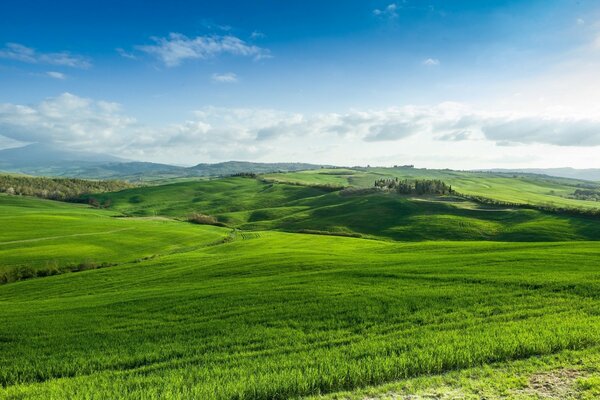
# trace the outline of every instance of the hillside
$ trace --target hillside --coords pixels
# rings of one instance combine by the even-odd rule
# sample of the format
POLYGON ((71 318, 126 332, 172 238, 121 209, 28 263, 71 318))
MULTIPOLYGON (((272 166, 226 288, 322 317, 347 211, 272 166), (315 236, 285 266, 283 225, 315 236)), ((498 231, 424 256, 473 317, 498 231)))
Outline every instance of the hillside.
POLYGON ((79 269, 81 264, 85 267, 94 268, 103 264, 113 264, 185 250, 193 249, 207 243, 217 241, 227 236, 228 231, 212 227, 200 226, 161 219, 129 219, 117 218, 115 213, 92 209, 87 206, 16 196, 0 195, 0 222, 3 228, 0 232, 0 284, 4 282, 37 275, 39 270, 44 275, 79 269))
POLYGON ((475 172, 444 170, 435 170, 401 167, 397 168, 365 168, 343 169, 324 169, 317 171, 305 171, 282 174, 266 174, 264 178, 276 181, 306 184, 328 184, 337 186, 372 187, 375 180, 386 177, 405 179, 436 179, 441 180, 450 185, 457 191, 464 194, 483 197, 496 200, 500 202, 549 206, 595 209, 600 209, 600 202, 594 201, 586 201, 570 198, 577 189, 588 188, 599 190, 600 184, 582 180, 528 174, 488 172, 475 172))
POLYGON ((341 190, 323 184, 342 175, 313 174, 322 181, 316 187, 270 182, 245 176, 133 188, 94 195, 99 201, 112 200, 108 210, 21 196, 0 195, 0 323, 0 399, 90 398, 128 398, 279 399, 308 397, 347 398, 383 397, 391 393, 409 396, 447 390, 451 393, 496 398, 518 396, 530 380, 538 383, 544 371, 571 371, 581 383, 573 392, 591 399, 598 389, 595 366, 600 358, 600 322, 596 306, 600 285, 598 244, 584 239, 600 239, 597 219, 545 213, 530 209, 484 206, 452 196, 415 196, 371 191, 341 190), (198 225, 184 222, 191 211, 214 215, 230 227, 198 225), (364 237, 335 237, 332 233, 364 237))
POLYGON ((514 173, 519 173, 538 174, 550 176, 584 180, 595 181, 600 181, 600 169, 594 168, 583 169, 567 168, 527 168, 523 169, 492 169, 491 172, 514 173))
MULTIPOLYGON (((452 196, 404 196, 391 193, 379 193, 343 191, 325 187, 315 187, 266 182, 260 179, 238 177, 206 181, 187 182, 129 189, 118 192, 100 194, 92 196, 100 203, 110 202, 112 210, 131 216, 165 216, 182 219, 195 212, 213 216, 228 226, 246 230, 280 230, 294 232, 328 233, 410 241, 423 240, 476 240, 531 241, 592 240, 600 239, 600 226, 596 218, 544 213, 536 210, 486 206, 452 196)), ((329 179, 315 181, 319 183, 335 183, 338 175, 298 173, 279 175, 284 177, 301 175, 329 179)))

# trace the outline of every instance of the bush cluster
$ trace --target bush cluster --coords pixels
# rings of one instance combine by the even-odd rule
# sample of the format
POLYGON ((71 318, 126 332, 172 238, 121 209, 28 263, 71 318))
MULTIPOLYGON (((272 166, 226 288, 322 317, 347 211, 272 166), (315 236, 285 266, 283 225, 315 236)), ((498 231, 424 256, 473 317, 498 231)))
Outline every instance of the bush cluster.
POLYGON ((220 226, 222 227, 227 226, 223 223, 218 221, 216 217, 209 215, 198 213, 193 213, 188 216, 187 220, 192 223, 205 225, 209 225, 220 226))
POLYGON ((423 195, 427 194, 438 195, 442 195, 453 194, 454 192, 451 186, 440 180, 436 180, 416 179, 412 180, 406 179, 401 180, 397 178, 391 178, 387 179, 379 179, 375 181, 374 186, 380 189, 394 191, 401 194, 406 194, 423 195))
POLYGON ((27 265, 16 266, 5 271, 0 271, 0 284, 10 283, 38 277, 44 277, 62 274, 69 272, 78 272, 108 267, 117 264, 113 264, 105 262, 102 263, 90 262, 89 261, 76 264, 69 264, 61 266, 55 263, 50 263, 42 268, 32 268, 31 266, 27 265))
POLYGON ((46 199, 66 201, 75 201, 83 194, 107 192, 118 191, 133 186, 125 182, 113 180, 101 181, 67 178, 57 178, 35 177, 8 175, 0 175, 0 192, 6 193, 10 195, 22 195, 39 197, 46 199))

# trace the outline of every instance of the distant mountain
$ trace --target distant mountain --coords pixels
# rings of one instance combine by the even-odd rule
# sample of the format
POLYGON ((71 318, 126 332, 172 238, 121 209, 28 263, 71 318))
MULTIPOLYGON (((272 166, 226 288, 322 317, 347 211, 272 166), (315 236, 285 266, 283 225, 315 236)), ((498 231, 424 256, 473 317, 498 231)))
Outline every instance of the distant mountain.
POLYGON ((565 167, 566 168, 551 168, 511 169, 491 169, 485 171, 509 173, 522 173, 539 174, 558 177, 576 179, 595 181, 600 181, 600 169, 577 169, 565 167))
MULTIPOLYGON (((318 169, 322 167, 321 165, 310 164, 306 163, 261 163, 238 161, 229 161, 212 164, 199 164, 188 169, 198 175, 203 176, 218 176, 229 175, 241 172, 258 173, 265 173, 281 171, 283 172, 318 169)), ((322 166, 326 168, 331 166, 322 166)))
POLYGON ((0 150, 0 168, 9 168, 13 169, 27 167, 34 167, 60 165, 66 165, 74 162, 96 164, 96 163, 119 162, 128 161, 123 159, 109 155, 89 152, 84 152, 69 150, 57 146, 35 143, 21 147, 0 150))
POLYGON ((42 144, 32 144, 23 147, 0 150, 0 171, 15 172, 41 176, 58 176, 97 179, 121 179, 133 181, 196 177, 223 176, 244 172, 261 173, 319 169, 320 165, 301 163, 258 163, 239 161, 231 161, 212 164, 203 163, 192 167, 185 167, 156 163, 131 161, 108 155, 88 152, 79 152, 42 144))

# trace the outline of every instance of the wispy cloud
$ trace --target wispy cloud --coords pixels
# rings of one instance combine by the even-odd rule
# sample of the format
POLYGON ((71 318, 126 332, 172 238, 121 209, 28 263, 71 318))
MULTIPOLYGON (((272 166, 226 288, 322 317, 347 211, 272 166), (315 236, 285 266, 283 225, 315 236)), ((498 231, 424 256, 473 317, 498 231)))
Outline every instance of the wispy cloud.
POLYGON ((137 58, 134 54, 126 51, 122 48, 117 48, 115 49, 117 52, 121 57, 133 60, 136 60, 137 58))
POLYGON ((63 73, 55 71, 49 71, 45 74, 49 77, 60 80, 64 80, 66 79, 66 75, 63 73))
POLYGON ((266 37, 267 36, 263 33, 259 31, 253 31, 250 37, 252 39, 261 39, 266 37))
POLYGON ((66 51, 51 53, 41 53, 32 48, 16 43, 7 43, 4 49, 0 49, 0 58, 8 59, 33 64, 44 64, 78 68, 89 68, 91 64, 90 60, 86 57, 72 54, 66 51))
POLYGON ((213 73, 211 77, 212 81, 220 83, 236 83, 238 80, 237 74, 229 72, 231 73, 213 73))
POLYGON ((379 9, 378 8, 373 10, 373 14, 376 16, 390 18, 397 18, 398 16, 398 5, 395 3, 389 3, 385 8, 379 9))
POLYGON ((227 54, 248 57, 258 60, 271 57, 270 50, 252 45, 237 37, 232 35, 221 36, 217 35, 203 36, 198 36, 194 38, 190 38, 180 33, 171 33, 167 38, 155 37, 151 38, 156 44, 136 46, 136 49, 156 57, 168 67, 172 67, 180 65, 183 61, 193 59, 206 59, 223 54, 227 54))
POLYGON ((439 59, 432 58, 428 58, 422 61, 422 63, 423 65, 428 66, 439 66, 440 64, 440 63, 439 59))

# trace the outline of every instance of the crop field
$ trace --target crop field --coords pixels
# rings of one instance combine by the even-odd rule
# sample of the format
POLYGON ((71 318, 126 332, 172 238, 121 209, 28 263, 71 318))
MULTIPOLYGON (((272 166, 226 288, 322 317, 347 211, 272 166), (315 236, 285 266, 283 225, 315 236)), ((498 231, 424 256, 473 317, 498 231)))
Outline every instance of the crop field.
POLYGON ((426 398, 596 398, 600 391, 600 253, 598 220, 527 209, 486 206, 452 196, 405 196, 389 193, 345 193, 336 189, 267 182, 252 178, 225 178, 137 188, 95 195, 100 201, 111 200, 108 210, 19 196, 0 196, 0 272, 13 275, 26 267, 39 271, 76 263, 106 263, 105 267, 29 275, 0 285, 0 399, 362 399, 419 396, 426 398), (192 224, 185 217, 194 212, 216 216, 226 227, 192 224))

